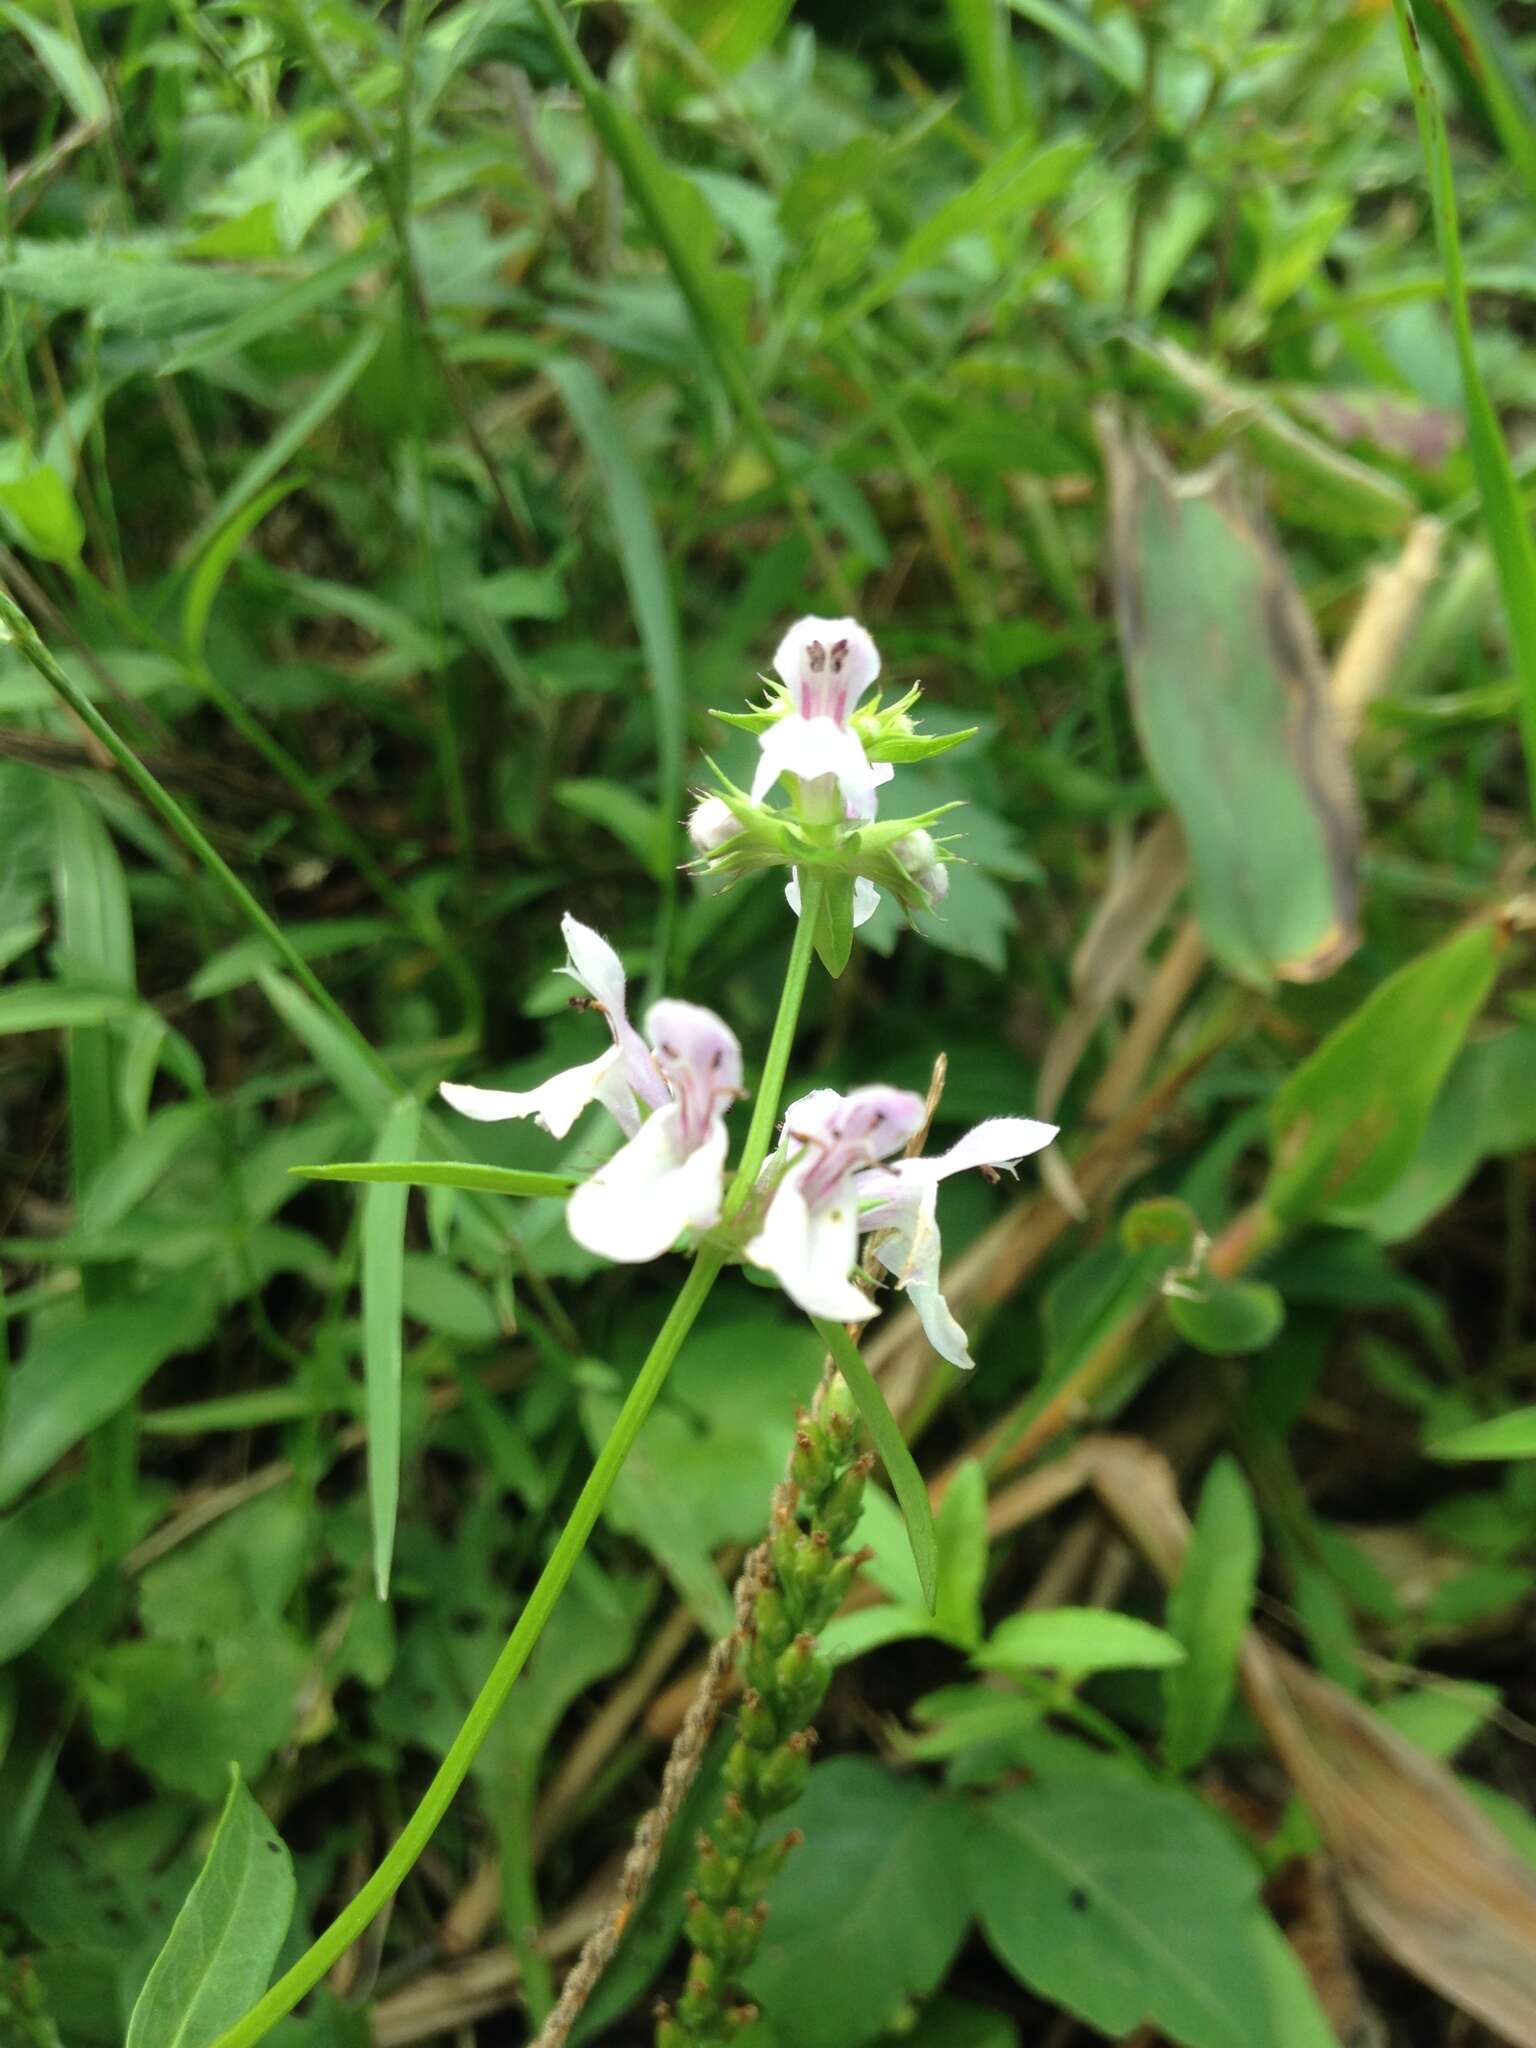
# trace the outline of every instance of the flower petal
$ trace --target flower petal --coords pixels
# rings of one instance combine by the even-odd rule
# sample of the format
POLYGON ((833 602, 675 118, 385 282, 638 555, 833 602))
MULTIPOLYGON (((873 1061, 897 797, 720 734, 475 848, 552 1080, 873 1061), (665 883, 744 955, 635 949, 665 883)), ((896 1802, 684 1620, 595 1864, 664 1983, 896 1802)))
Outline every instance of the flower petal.
POLYGON ((624 1122, 615 1105, 619 1086, 623 1086, 622 1054, 616 1046, 592 1062, 557 1073, 529 1091, 509 1091, 445 1082, 439 1090, 451 1107, 475 1120, 487 1122, 532 1117, 555 1138, 564 1138, 589 1102, 601 1099, 624 1122))
POLYGON ((613 1017, 624 1017, 625 1011, 626 977, 622 962, 614 949, 602 936, 567 912, 560 921, 568 958, 566 967, 560 970, 574 979, 613 1017))
POLYGON ((824 716, 808 718, 793 713, 767 728, 760 737, 760 756, 750 795, 759 802, 786 772, 808 780, 823 775, 833 776, 849 812, 858 820, 874 817, 875 790, 889 776, 880 772, 890 764, 870 764, 857 734, 824 716))
POLYGON ((775 652, 774 666, 798 710, 810 716, 823 711, 843 723, 880 672, 880 656, 872 638, 859 622, 851 618, 829 619, 807 615, 788 629, 775 652))
POLYGON ((937 1179, 982 1166, 1013 1172, 1021 1159, 1048 1146, 1058 1134, 1058 1126, 1025 1117, 998 1117, 982 1121, 935 1160, 910 1162, 914 1166, 928 1166, 937 1179))
POLYGON ((622 1149, 569 1198, 566 1220, 572 1237, 585 1248, 622 1264, 652 1260, 669 1250, 686 1230, 709 1227, 718 1220, 727 1145, 724 1123, 718 1119, 700 1146, 681 1155, 681 1117, 675 1104, 653 1114, 622 1149))
POLYGON ((841 1322, 866 1321, 878 1313, 874 1303, 848 1279, 857 1254, 858 1208, 850 1186, 842 1200, 810 1208, 791 1179, 780 1183, 771 1200, 760 1233, 745 1247, 748 1259, 774 1273, 792 1301, 807 1312, 841 1322))
POLYGON ((974 1369, 965 1333, 950 1310, 940 1288, 942 1246, 935 1215, 937 1183, 914 1189, 882 1211, 869 1212, 861 1219, 863 1229, 888 1229, 890 1234, 874 1238, 874 1254, 906 1294, 934 1351, 961 1369, 974 1369))

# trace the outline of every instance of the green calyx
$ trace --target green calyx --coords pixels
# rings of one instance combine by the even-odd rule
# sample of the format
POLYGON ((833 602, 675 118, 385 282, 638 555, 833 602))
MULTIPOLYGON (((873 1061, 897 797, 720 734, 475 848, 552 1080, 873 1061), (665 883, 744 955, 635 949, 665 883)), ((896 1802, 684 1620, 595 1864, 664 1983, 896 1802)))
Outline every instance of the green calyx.
MULTIPOLYGON (((870 761, 908 764, 934 758, 973 737, 978 729, 974 727, 947 734, 922 734, 917 731, 910 713, 922 694, 916 684, 902 697, 887 708, 878 693, 854 710, 849 722, 870 761)), ((759 735, 795 709, 786 688, 773 684, 767 702, 742 714, 713 710, 710 715, 735 728, 759 735)))
MULTIPOLYGON (((776 809, 752 800, 711 763, 719 785, 715 793, 727 806, 740 829, 736 834, 692 863, 692 872, 734 879, 771 867, 817 870, 830 882, 864 877, 892 896, 908 913, 930 908, 931 898, 920 877, 902 860, 901 845, 961 806, 952 802, 909 817, 855 824, 845 822, 811 823, 789 809, 776 809)), ((940 846, 935 850, 940 861, 952 858, 940 846)))

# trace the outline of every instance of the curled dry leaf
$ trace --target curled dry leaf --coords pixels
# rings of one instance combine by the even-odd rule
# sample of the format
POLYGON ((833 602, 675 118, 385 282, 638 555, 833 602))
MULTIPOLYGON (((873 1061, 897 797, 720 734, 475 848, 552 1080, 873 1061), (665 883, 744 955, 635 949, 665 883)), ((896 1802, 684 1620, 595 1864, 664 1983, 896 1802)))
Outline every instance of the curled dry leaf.
POLYGON ((1261 987, 1279 978, 1310 982, 1332 971, 1357 943, 1359 818, 1343 737, 1330 705, 1327 678, 1313 622, 1270 527, 1226 460, 1189 477, 1177 478, 1145 435, 1127 436, 1107 408, 1097 415, 1110 489, 1116 613, 1134 710, 1148 764, 1180 820, 1188 849, 1196 913, 1211 951, 1231 972, 1261 987))
MULTIPOLYGON (((1350 1905, 1360 1920, 1402 1966, 1519 2048, 1536 2048, 1536 1877, 1467 1796, 1452 1773, 1347 1694, 1250 1630, 1242 1652, 1242 1678, 1249 1702, 1327 1842, 1350 1905)), ((1171 1466, 1142 1442, 1107 1438, 1097 1448, 1092 1476, 1099 1495, 1162 1578, 1175 1578, 1190 1534, 1171 1466)))

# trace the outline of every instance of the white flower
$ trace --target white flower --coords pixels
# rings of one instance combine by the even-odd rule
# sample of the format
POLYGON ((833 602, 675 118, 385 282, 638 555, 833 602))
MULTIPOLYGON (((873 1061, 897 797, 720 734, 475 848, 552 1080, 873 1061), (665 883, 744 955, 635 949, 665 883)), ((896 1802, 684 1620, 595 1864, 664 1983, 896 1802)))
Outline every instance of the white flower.
POLYGON ((939 1288, 942 1248, 935 1212, 939 1183, 950 1175, 974 1168, 1013 1171, 1022 1158, 1047 1146, 1057 1135, 1057 1127, 1028 1118, 1004 1117, 985 1120, 938 1158, 904 1159, 860 1173, 856 1185, 861 1210, 857 1227, 863 1232, 877 1232, 875 1256, 906 1292, 933 1349, 952 1364, 969 1370, 973 1365, 964 1331, 952 1314, 939 1288))
MULTIPOLYGON (((854 877, 851 921, 854 928, 862 926, 874 915, 879 905, 880 897, 878 889, 866 877, 854 877)), ((798 870, 793 870, 785 888, 786 901, 797 918, 801 915, 802 902, 798 870)))
POLYGON ((890 851, 906 870, 926 898, 930 909, 936 909, 946 899, 950 885, 948 868, 941 858, 935 841, 925 829, 918 828, 894 843, 890 851))
POLYGON ((788 630, 775 653, 774 665, 789 694, 793 709, 761 733, 759 762, 751 790, 752 799, 759 802, 782 776, 790 773, 806 783, 829 777, 848 816, 861 821, 875 816, 875 790, 894 773, 890 763, 872 764, 848 721, 858 701, 880 674, 880 658, 870 634, 853 619, 828 620, 808 615, 788 630))
POLYGON ((843 1322, 865 1321, 877 1312, 874 1304, 849 1278, 856 1256, 861 1214, 855 1176, 903 1147, 922 1126, 925 1112, 922 1098, 908 1091, 878 1085, 857 1089, 845 1098, 831 1090, 818 1090, 795 1103, 784 1116, 782 1141, 765 1174, 779 1173, 759 1233, 745 1248, 748 1260, 773 1272, 791 1299, 808 1313, 843 1322))
POLYGON ((440 1093, 452 1107, 479 1121, 532 1117, 555 1138, 564 1138, 589 1102, 601 1101, 628 1136, 640 1130, 642 1109, 662 1107, 669 1095, 648 1049, 626 1017, 624 968, 616 953, 600 935, 567 913, 561 920, 568 958, 562 971, 578 982, 607 1019, 614 1045, 595 1060, 552 1076, 530 1091, 507 1091, 443 1082, 440 1093))
POLYGON ((699 802, 688 818, 686 828, 691 842, 700 856, 712 853, 741 833, 742 827, 725 801, 717 796, 707 796, 699 802))
POLYGON ((707 1229, 719 1220, 727 1146, 724 1112, 740 1092, 742 1065, 739 1044, 729 1029, 712 1011, 681 1000, 662 1000, 647 1013, 646 1030, 669 1096, 607 1164, 572 1194, 566 1211, 571 1236, 586 1248, 618 1262, 637 1263, 661 1256, 689 1229, 707 1229))

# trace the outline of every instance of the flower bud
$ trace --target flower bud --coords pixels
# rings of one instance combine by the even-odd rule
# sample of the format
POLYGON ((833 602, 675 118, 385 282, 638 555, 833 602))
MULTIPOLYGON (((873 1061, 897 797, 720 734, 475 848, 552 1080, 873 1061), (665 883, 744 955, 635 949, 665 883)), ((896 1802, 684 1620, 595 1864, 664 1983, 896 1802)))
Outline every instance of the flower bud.
POLYGON ((941 858, 937 844, 925 829, 918 828, 895 843, 891 850, 926 899, 929 909, 937 908, 947 897, 950 881, 946 866, 941 858))
POLYGON ((724 800, 716 796, 708 796, 701 800, 689 816, 686 829, 690 840, 699 854, 706 855, 714 852, 740 833, 742 828, 724 800))

